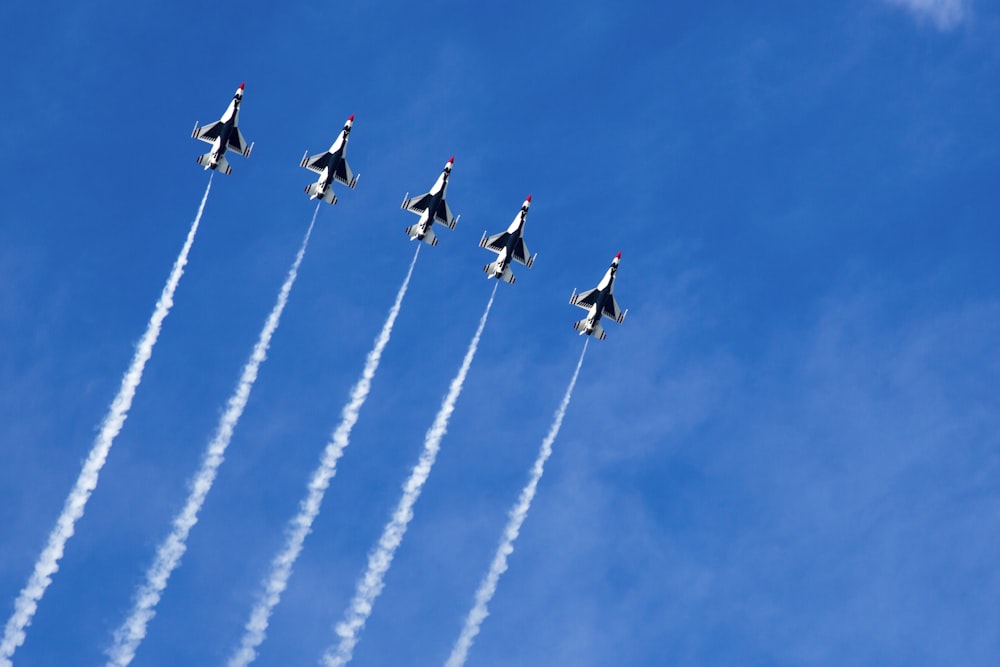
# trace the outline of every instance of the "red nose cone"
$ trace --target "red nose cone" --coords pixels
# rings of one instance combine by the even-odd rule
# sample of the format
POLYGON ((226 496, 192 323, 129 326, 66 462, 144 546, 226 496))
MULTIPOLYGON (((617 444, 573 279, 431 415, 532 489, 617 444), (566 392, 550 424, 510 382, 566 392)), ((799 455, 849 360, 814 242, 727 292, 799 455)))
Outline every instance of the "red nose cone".
POLYGON ((242 90, 243 90, 245 86, 245 82, 244 82, 240 84, 239 89, 242 90))
POLYGON ((453 164, 455 158, 453 156, 449 159, 448 164, 450 164, 448 165, 453 164))
POLYGON ((621 251, 619 251, 616 256, 615 258, 616 260, 620 260, 621 255, 621 251))
POLYGON ((530 193, 525 200, 530 203, 532 199, 532 195, 530 193))
POLYGON ((348 122, 353 122, 354 120, 354 114, 353 114, 348 118, 348 122))

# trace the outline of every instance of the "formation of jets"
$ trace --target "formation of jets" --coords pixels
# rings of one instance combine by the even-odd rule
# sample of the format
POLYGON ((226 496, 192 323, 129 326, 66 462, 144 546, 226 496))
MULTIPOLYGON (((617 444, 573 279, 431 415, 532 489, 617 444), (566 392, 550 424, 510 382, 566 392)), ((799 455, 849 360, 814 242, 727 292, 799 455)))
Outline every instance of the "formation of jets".
MULTIPOLYGON (((248 158, 254 143, 248 144, 238 126, 239 107, 244 93, 242 82, 220 120, 201 127, 196 123, 191 137, 213 145, 209 152, 197 157, 197 164, 229 175, 232 170, 224 155, 230 150, 248 158)), ((359 177, 351 172, 346 157, 347 145, 354 119, 351 114, 329 150, 312 156, 304 155, 300 166, 320 175, 317 181, 304 187, 310 199, 320 199, 332 205, 339 201, 331 188, 334 181, 353 189, 359 177)), ((446 192, 454 161, 454 155, 448 161, 429 192, 413 197, 405 196, 401 208, 420 216, 419 222, 404 229, 410 239, 437 246, 438 239, 432 227, 436 223, 453 230, 461 217, 453 215, 446 200, 446 192)), ((488 279, 494 278, 513 284, 517 279, 510 267, 513 261, 531 269, 537 255, 530 255, 523 237, 524 227, 532 198, 529 194, 506 231, 488 237, 485 231, 479 245, 497 254, 497 259, 483 266, 488 279)), ((589 311, 587 317, 572 324, 579 333, 606 339, 606 334, 600 322, 603 316, 622 324, 628 309, 622 310, 613 295, 613 287, 621 255, 619 251, 597 287, 578 294, 575 289, 568 303, 589 311)))

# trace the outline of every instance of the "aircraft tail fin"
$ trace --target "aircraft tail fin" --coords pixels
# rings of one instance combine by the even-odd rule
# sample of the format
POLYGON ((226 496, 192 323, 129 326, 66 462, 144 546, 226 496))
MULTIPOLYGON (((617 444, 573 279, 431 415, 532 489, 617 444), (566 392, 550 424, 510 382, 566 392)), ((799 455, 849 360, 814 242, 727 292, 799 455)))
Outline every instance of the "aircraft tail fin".
POLYGON ((516 277, 508 265, 506 266, 500 276, 496 275, 497 267, 497 262, 492 262, 484 265, 483 270, 487 275, 488 279, 498 278, 512 285, 516 281, 516 277))
POLYGON ((321 195, 318 183, 313 183, 305 187, 304 191, 313 199, 319 198, 332 205, 337 205, 338 199, 331 188, 327 187, 321 195))
POLYGON ((574 323, 573 324, 573 328, 579 331, 580 335, 592 335, 600 340, 604 340, 606 337, 606 333, 599 322, 594 323, 593 328, 588 330, 589 318, 585 318, 574 323))
POLYGON ((219 157, 217 161, 213 163, 212 160, 213 153, 211 151, 196 158, 197 163, 204 166, 205 169, 214 169, 227 175, 231 174, 232 170, 224 155, 219 157))
POLYGON ((417 225, 406 227, 404 231, 411 239, 416 239, 421 240, 429 245, 434 246, 438 245, 438 240, 431 227, 428 227, 422 238, 419 237, 419 233, 417 231, 417 225))

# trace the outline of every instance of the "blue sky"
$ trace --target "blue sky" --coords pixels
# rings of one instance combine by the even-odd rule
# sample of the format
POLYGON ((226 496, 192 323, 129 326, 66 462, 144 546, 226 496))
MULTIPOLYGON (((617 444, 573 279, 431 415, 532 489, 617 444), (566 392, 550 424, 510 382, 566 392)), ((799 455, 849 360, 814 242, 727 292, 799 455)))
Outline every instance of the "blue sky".
POLYGON ((616 251, 624 252, 615 293, 631 314, 590 349, 546 474, 468 665, 995 665, 1000 659, 1000 490, 998 212, 1000 208, 1000 12, 976 0, 857 0, 803 3, 509 3, 495 8, 458 3, 145 4, 100 0, 85 6, 7 3, 0 11, 0 183, 0 594, 6 619, 73 484, 194 215, 208 176, 193 162, 206 146, 189 138, 192 125, 218 118, 239 82, 247 81, 240 125, 255 151, 215 181, 188 267, 122 433, 14 664, 98 665, 174 513, 291 263, 314 209, 301 190, 313 178, 297 161, 329 146, 347 115, 357 114, 348 154, 360 184, 322 211, 295 288, 219 475, 134 665, 220 665, 236 645, 263 576, 405 273, 414 248, 401 231, 416 218, 398 209, 405 192, 425 192, 450 154, 457 156, 448 200, 462 222, 422 253, 381 368, 256 665, 315 664, 333 634, 490 294, 479 236, 505 228, 528 193, 535 194, 525 236, 538 262, 500 290, 447 437, 353 660, 358 665, 440 664, 446 658, 579 355, 570 291, 595 285, 616 251))

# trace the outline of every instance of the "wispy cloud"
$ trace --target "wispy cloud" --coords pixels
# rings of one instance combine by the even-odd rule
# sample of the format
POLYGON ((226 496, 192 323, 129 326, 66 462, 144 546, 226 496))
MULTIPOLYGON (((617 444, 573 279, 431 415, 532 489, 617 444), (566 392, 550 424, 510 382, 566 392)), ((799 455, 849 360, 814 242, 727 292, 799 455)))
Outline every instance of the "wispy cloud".
POLYGON ((475 355, 496 294, 496 284, 493 291, 466 352, 459 370, 449 386, 449 390, 425 438, 424 447, 417 464, 403 487, 404 492, 391 518, 384 528, 377 547, 369 556, 368 567, 357 583, 355 593, 343 621, 336 626, 336 632, 340 639, 338 646, 329 648, 321 660, 328 667, 342 667, 350 662, 360 633, 372 611, 374 603, 384 586, 384 577, 405 534, 413 514, 413 508, 431 471, 454 409, 475 355))
POLYGON ((125 667, 131 663, 138 647, 146 636, 148 624, 155 615, 157 606, 173 572, 186 551, 186 542, 191 530, 197 522, 199 513, 214 482, 235 429, 247 404, 261 365, 266 358, 271 339, 278 326, 305 254, 320 207, 318 202, 312 219, 293 263, 280 290, 275 304, 243 369, 240 379, 205 453, 202 463, 191 484, 191 491, 183 509, 174 519, 171 531, 158 548, 154 562, 147 572, 145 582, 138 588, 132 611, 115 633, 113 645, 108 649, 108 667, 125 667))
POLYGON ((264 591, 252 611, 239 647, 228 661, 229 667, 247 667, 256 657, 258 648, 265 638, 271 614, 279 602, 291 576, 293 567, 318 514, 326 491, 336 471, 338 462, 349 443, 351 432, 359 417, 361 409, 367 399, 384 350, 389 341, 415 266, 422 245, 418 243, 406 275, 374 346, 368 355, 361 376, 351 392, 349 401, 342 411, 342 418, 325 449, 320 464, 311 477, 306 497, 302 500, 298 514, 290 521, 285 545, 272 562, 271 571, 264 583, 264 591))
POLYGON ((969 16, 969 0, 883 0, 889 4, 903 8, 920 20, 930 20, 939 30, 950 30, 956 27, 969 16))
POLYGON ((0 648, 0 667, 10 667, 13 654, 25 639, 27 626, 31 623, 39 601, 49 586, 63 556, 66 543, 75 531, 75 524, 82 516, 115 439, 124 425, 146 364, 150 358, 164 322, 172 307, 174 294, 181 278, 203 214, 212 183, 211 175, 202 199, 181 251, 176 260, 144 333, 138 344, 129 368, 123 377, 119 391, 113 401, 76 483, 66 500, 64 507, 28 582, 16 600, 14 613, 6 624, 0 648))
POLYGON ((465 664, 468 652, 483 622, 489 614, 488 607, 497 587, 500 577, 507 569, 507 559, 514 549, 514 545, 529 511, 546 463, 552 452, 552 447, 562 425, 583 361, 589 342, 587 338, 570 382, 559 406, 549 431, 543 441, 537 458, 532 468, 530 477, 510 515, 499 545, 489 569, 476 592, 474 606, 467 616, 462 630, 444 667, 461 667, 465 664))

